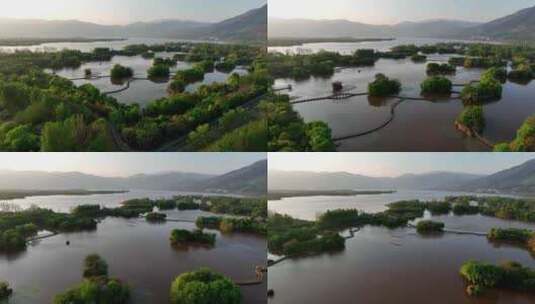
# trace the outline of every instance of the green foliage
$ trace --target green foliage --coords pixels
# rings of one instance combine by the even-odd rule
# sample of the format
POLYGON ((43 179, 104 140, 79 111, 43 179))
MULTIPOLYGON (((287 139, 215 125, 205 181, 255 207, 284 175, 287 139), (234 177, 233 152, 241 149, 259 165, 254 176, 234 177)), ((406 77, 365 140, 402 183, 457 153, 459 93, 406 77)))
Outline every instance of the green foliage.
POLYGON ((204 69, 199 67, 198 68, 194 68, 183 70, 178 71, 175 76, 175 80, 179 80, 186 84, 189 84, 204 80, 204 69))
POLYGON ((112 69, 111 72, 111 78, 114 79, 122 79, 129 78, 133 76, 133 71, 131 68, 127 67, 125 67, 119 64, 115 64, 112 69))
POLYGON ((477 206, 473 206, 469 204, 465 203, 459 203, 454 205, 452 210, 455 215, 470 215, 477 214, 481 211, 479 207, 477 206))
POLYGON ((482 106, 467 106, 461 113, 457 119, 457 122, 477 132, 482 132, 485 126, 485 120, 482 106))
POLYGON ((227 197, 222 196, 220 197, 202 197, 201 210, 221 214, 226 214, 239 216, 260 217, 267 217, 267 199, 227 197))
POLYGON ((7 299, 12 295, 13 291, 9 286, 8 282, 0 281, 0 301, 6 300, 7 299))
MULTIPOLYGON (((513 152, 535 152, 535 116, 529 116, 526 120, 521 126, 517 132, 516 138, 509 145, 509 150, 513 152)), ((506 148, 503 145, 502 148, 506 148)))
MULTIPOLYGON (((238 151, 261 152, 266 151, 268 138, 267 133, 267 123, 263 118, 249 123, 231 131, 216 141, 212 143, 206 148, 203 150, 217 152, 215 151, 226 152, 238 151)), ((222 119, 226 118, 224 115, 222 119)))
POLYGON ((461 276, 470 284, 467 289, 470 295, 476 296, 482 294, 485 289, 498 288, 504 288, 523 291, 533 291, 535 286, 535 271, 529 268, 523 266, 515 262, 506 262, 500 265, 495 265, 474 261, 470 261, 463 264, 460 270, 461 276))
POLYGON ((113 151, 115 146, 109 130, 109 127, 105 119, 97 120, 88 125, 82 116, 73 116, 63 121, 47 122, 44 126, 41 138, 41 150, 47 152, 61 152, 84 151, 102 152, 103 151, 113 151))
POLYGON ((480 82, 476 84, 472 83, 464 87, 461 93, 461 97, 465 104, 478 104, 486 101, 493 100, 501 98, 503 89, 500 82, 504 79, 501 79, 503 70, 497 69, 489 69, 482 74, 480 82))
POLYGON ((239 218, 217 217, 197 217, 196 224, 198 228, 202 229, 206 228, 219 230, 224 233, 232 233, 236 232, 247 233, 253 233, 257 234, 266 235, 267 233, 267 228, 266 224, 262 218, 239 218))
POLYGON ((99 256, 95 254, 86 257, 84 263, 84 268, 83 275, 84 279, 81 284, 70 289, 63 293, 56 295, 53 302, 55 304, 67 304, 78 303, 82 304, 89 303, 116 304, 125 304, 129 302, 130 298, 130 290, 128 286, 117 279, 108 277, 108 267, 106 262, 99 256))
POLYGON ((401 89, 401 84, 398 80, 394 79, 390 79, 383 74, 377 74, 374 81, 368 85, 368 93, 372 96, 385 96, 394 95, 399 93, 401 89))
POLYGON ((83 276, 85 278, 104 277, 108 277, 108 266, 105 260, 103 260, 100 256, 96 254, 92 254, 87 256, 84 261, 84 265, 83 276))
POLYGON ((416 228, 418 233, 423 234, 435 233, 439 232, 443 232, 445 225, 445 224, 441 222, 437 222, 426 220, 422 220, 417 223, 416 228))
POLYGON ((171 95, 179 94, 184 92, 186 85, 181 79, 175 79, 173 80, 172 80, 167 89, 167 92, 171 95))
POLYGON ((204 304, 208 303, 229 304, 241 304, 241 293, 239 287, 234 284, 231 280, 206 268, 202 268, 193 272, 183 273, 174 280, 171 286, 170 293, 170 300, 172 304, 204 304))
POLYGON ((305 132, 309 140, 311 151, 318 152, 331 152, 336 150, 336 146, 332 140, 331 130, 326 123, 318 121, 315 122, 307 123, 305 132))
POLYGON ((196 245, 200 245, 215 246, 216 235, 211 233, 205 233, 201 230, 195 230, 191 232, 187 230, 179 229, 175 229, 171 232, 170 241, 173 246, 183 246, 196 245))
POLYGON ((148 222, 164 222, 166 219, 167 215, 163 213, 161 213, 151 212, 146 215, 146 217, 145 217, 148 222))
MULTIPOLYGON (((89 53, 67 50, 56 52, 21 52, 0 54, 0 109, 3 123, 0 127, 0 150, 83 151, 113 151, 118 149, 149 150, 159 149, 165 142, 174 140, 190 133, 200 126, 218 119, 228 112, 235 109, 265 93, 271 86, 271 79, 261 64, 262 48, 241 45, 213 44, 178 42, 159 45, 130 45, 121 50, 97 49, 89 53), (191 70, 178 73, 177 80, 170 88, 171 96, 151 102, 143 112, 138 104, 128 105, 119 103, 112 97, 104 95, 96 88, 89 84, 78 86, 64 78, 46 73, 43 69, 60 69, 68 67, 78 68, 83 62, 109 60, 115 55, 132 56, 165 51, 186 53, 179 56, 184 60, 197 61, 191 70), (204 73, 213 70, 213 63, 222 58, 232 60, 237 65, 250 65, 249 75, 230 78, 228 83, 216 83, 202 86, 194 93, 182 93, 182 86, 204 79, 204 73), (13 129, 10 139, 7 146, 4 142, 7 133, 13 129), (36 141, 32 133, 41 141, 36 141)), ((115 80, 130 77, 134 74, 128 67, 116 66, 111 73, 115 80)), ((213 143, 234 129, 217 130, 208 143, 213 143)), ((172 66, 174 59, 155 59, 156 66, 172 66)), ((243 136, 253 144, 257 143, 251 138, 261 133, 247 131, 243 136)), ((257 107, 246 107, 247 112, 257 111, 257 107)), ((240 128, 244 123, 232 127, 240 128)), ((238 150, 243 145, 237 145, 238 150)), ((228 149, 236 148, 230 145, 228 149)))
POLYGON ((447 202, 430 202, 426 204, 426 208, 430 211, 432 215, 440 215, 449 214, 452 209, 451 203, 447 202))
POLYGON ((429 63, 426 69, 426 73, 431 76, 442 75, 454 74, 456 71, 456 67, 452 65, 446 63, 442 64, 434 63, 429 63))
POLYGON ((440 76, 434 76, 428 78, 422 82, 421 86, 421 90, 422 94, 450 94, 452 89, 452 82, 448 79, 444 77, 440 76))
POLYGON ((492 228, 487 237, 490 241, 499 243, 503 242, 517 244, 521 246, 526 248, 533 253, 535 253, 535 232, 525 229, 507 228, 509 229, 496 228, 492 228))
POLYGON ((26 239, 24 235, 15 229, 9 229, 4 231, 0 231, 0 252, 12 252, 21 251, 26 249, 26 239))
POLYGON ((13 128, 6 133, 4 138, 2 142, 0 143, 0 147, 3 147, 3 150, 16 152, 19 151, 33 151, 31 152, 39 151, 40 147, 39 138, 33 131, 29 125, 20 125, 13 128))
POLYGON ((194 199, 190 197, 183 197, 185 198, 181 198, 177 203, 177 206, 179 210, 196 210, 200 209, 200 205, 194 201, 194 199))
POLYGON ((423 55, 415 54, 411 56, 411 60, 414 62, 418 62, 417 63, 421 62, 425 62, 427 60, 427 56, 423 55))
POLYGON ((152 66, 152 67, 148 69, 147 73, 149 78, 168 78, 170 73, 169 65, 165 64, 156 64, 152 66))

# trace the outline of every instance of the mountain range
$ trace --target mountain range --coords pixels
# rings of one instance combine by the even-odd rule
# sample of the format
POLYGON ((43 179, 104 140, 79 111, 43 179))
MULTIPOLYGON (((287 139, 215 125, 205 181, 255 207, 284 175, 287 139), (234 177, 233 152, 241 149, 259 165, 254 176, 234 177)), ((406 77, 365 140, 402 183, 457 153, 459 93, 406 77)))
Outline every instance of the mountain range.
POLYGON ((256 41, 265 40, 267 35, 267 5, 266 5, 229 19, 214 23, 180 20, 160 20, 148 22, 138 22, 125 25, 103 25, 75 20, 52 20, 0 18, 0 38, 123 38, 131 38, 135 37, 148 38, 162 38, 204 40, 243 41, 256 41))
POLYGON ((429 20, 418 22, 404 22, 393 25, 375 25, 345 20, 319 20, 297 19, 270 19, 268 30, 269 37, 315 38, 350 37, 357 38, 382 38, 415 37, 435 38, 497 40, 533 40, 535 36, 535 6, 486 23, 482 23, 459 20, 429 20))
POLYGON ((28 171, 0 171, 0 189, 7 190, 71 190, 75 189, 94 190, 121 190, 128 189, 201 192, 226 193, 260 196, 265 195, 267 187, 267 161, 263 160, 222 175, 212 175, 182 172, 169 172, 154 174, 139 174, 127 177, 105 177, 76 172, 50 172, 28 171))
POLYGON ((269 190, 361 190, 365 189, 382 190, 440 190, 495 193, 518 194, 535 194, 535 158, 521 165, 489 175, 481 175, 453 172, 434 172, 422 174, 407 174, 396 177, 373 177, 343 172, 302 172, 270 171, 268 179, 269 190))

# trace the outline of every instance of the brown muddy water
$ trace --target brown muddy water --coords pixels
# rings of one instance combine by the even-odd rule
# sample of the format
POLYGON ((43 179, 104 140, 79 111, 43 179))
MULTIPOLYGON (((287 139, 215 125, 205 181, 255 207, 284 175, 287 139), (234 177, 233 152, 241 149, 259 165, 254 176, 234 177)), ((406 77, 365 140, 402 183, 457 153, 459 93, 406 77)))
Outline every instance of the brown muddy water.
MULTIPOLYGON (((229 234, 222 234, 216 231, 209 231, 217 234, 215 247, 210 249, 204 248, 177 249, 170 246, 169 237, 172 229, 196 229, 195 224, 187 222, 169 222, 162 224, 149 224, 143 219, 129 219, 107 218, 98 224, 97 231, 77 233, 61 234, 34 242, 28 246, 27 250, 17 254, 0 254, 0 279, 8 281, 15 291, 9 303, 16 304, 34 303, 39 304, 51 303, 54 296, 82 282, 82 264, 85 257, 93 252, 101 255, 109 264, 110 275, 121 279, 131 286, 132 303, 168 303, 169 289, 174 278, 182 273, 195 270, 201 267, 208 267, 227 276, 235 281, 250 281, 255 279, 255 266, 266 264, 266 239, 254 235, 237 233, 229 234), (65 245, 70 240, 70 246, 65 245)), ((163 198, 181 194, 176 192, 135 190, 121 194, 107 194, 87 196, 66 196, 30 197, 25 199, 8 201, 25 208, 35 205, 66 213, 78 204, 98 204, 109 207, 115 207, 126 199, 149 197, 154 198, 163 198)), ((260 304, 266 303, 267 279, 262 285, 242 286, 243 303, 260 304)), ((213 214, 200 211, 177 211, 167 211, 168 218, 193 221, 199 216, 208 216, 213 214)))
MULTIPOLYGON (((464 107, 460 100, 443 98, 438 98, 432 101, 406 100, 396 107, 394 120, 386 127, 376 132, 363 136, 337 141, 339 151, 410 151, 435 152, 440 151, 487 151, 491 149, 478 141, 467 137, 455 129, 454 122, 464 107)), ((331 78, 312 78, 300 81, 288 79, 277 79, 273 87, 279 88, 291 84, 294 89, 288 94, 295 99, 326 96, 331 95, 331 85, 333 81, 340 81, 354 93, 367 92, 367 86, 378 72, 401 81, 402 87, 401 96, 410 97, 420 97, 420 84, 426 77, 426 63, 415 63, 408 59, 401 60, 381 59, 372 67, 351 68, 338 70, 331 78)), ((328 123, 332 130, 334 139, 361 133, 379 126, 389 119, 391 106, 398 99, 380 98, 373 98, 366 96, 359 96, 339 101, 326 100, 297 104, 293 107, 307 122, 319 120, 328 123)), ((526 118, 535 113, 535 82, 520 84, 508 82, 503 86, 503 95, 501 99, 484 105, 486 125, 483 135, 492 142, 497 143, 514 139, 516 132, 526 118)), ((412 42, 404 40, 365 44, 326 44, 312 45, 311 51, 319 51, 322 45, 327 50, 349 53, 361 48, 387 49, 392 46, 412 42)), ((448 76, 453 83, 458 84, 480 79, 481 69, 467 69, 460 67, 455 75, 448 76)), ((449 55, 431 55, 427 57, 434 62, 447 62, 449 55)), ((292 48, 270 48, 271 51, 292 51, 292 48)), ((461 91, 463 87, 454 87, 454 91, 461 91)))
MULTIPOLYGON (((346 250, 335 254, 287 260, 269 268, 269 288, 274 290, 275 294, 268 302, 274 304, 307 303, 311 304, 336 303, 361 303, 365 304, 394 303, 406 303, 425 304, 429 303, 450 304, 464 303, 483 304, 522 304, 535 303, 535 296, 523 293, 501 290, 490 292, 479 298, 468 297, 465 292, 465 284, 459 273, 460 266, 465 262, 472 259, 493 263, 498 263, 507 260, 513 260, 530 267, 535 267, 535 258, 527 250, 512 246, 497 246, 489 243, 485 237, 468 235, 445 234, 433 237, 424 237, 417 234, 415 229, 407 228, 391 230, 384 228, 366 226, 346 242, 346 250)), ((326 204, 328 197, 297 198, 286 201, 287 208, 283 206, 283 201, 270 202, 269 210, 311 220, 312 214, 307 208, 307 203, 312 206, 317 215, 322 209, 356 208, 370 212, 377 212, 383 209, 384 204, 395 201, 399 197, 429 199, 433 197, 439 199, 442 194, 423 193, 419 196, 415 192, 411 194, 404 193, 367 202, 363 199, 353 203, 340 201, 334 203, 335 207, 329 208, 319 207, 326 204)), ((469 216, 455 216, 451 215, 434 217, 427 213, 425 217, 444 222, 449 229, 467 230, 486 233, 491 227, 511 227, 535 229, 535 225, 512 221, 508 221, 479 215, 469 216)))

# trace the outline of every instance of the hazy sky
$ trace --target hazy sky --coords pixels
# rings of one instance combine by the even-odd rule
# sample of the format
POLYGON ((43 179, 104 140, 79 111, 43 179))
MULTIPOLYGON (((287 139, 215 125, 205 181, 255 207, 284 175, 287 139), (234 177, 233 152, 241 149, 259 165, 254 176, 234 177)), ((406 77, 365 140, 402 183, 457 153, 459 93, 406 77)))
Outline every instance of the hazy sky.
POLYGON ((0 17, 21 18, 56 19, 74 19, 105 24, 122 24, 140 21, 148 21, 158 19, 180 19, 200 21, 220 21, 240 14, 250 9, 256 8, 266 3, 266 0, 17 0, 9 1, 5 0, 0 11, 0 17))
POLYGON ((397 176, 407 173, 424 173, 434 171, 447 171, 483 174, 489 174, 521 164, 526 161, 535 158, 535 154, 531 153, 417 153, 304 153, 297 154, 286 153, 269 153, 269 170, 331 172, 347 172, 371 176, 397 176))
POLYGON ((0 170, 39 171, 48 171, 65 172, 76 171, 103 176, 126 176, 141 173, 152 173, 174 171, 214 174, 222 174, 251 164, 259 160, 268 158, 265 153, 0 153, 0 170))
POLYGON ((512 13, 520 9, 535 5, 535 0, 414 0, 288 0, 269 0, 269 16, 281 18, 328 19, 345 19, 374 24, 391 24, 406 21, 416 21, 430 19, 459 19, 473 21, 489 21, 512 13))

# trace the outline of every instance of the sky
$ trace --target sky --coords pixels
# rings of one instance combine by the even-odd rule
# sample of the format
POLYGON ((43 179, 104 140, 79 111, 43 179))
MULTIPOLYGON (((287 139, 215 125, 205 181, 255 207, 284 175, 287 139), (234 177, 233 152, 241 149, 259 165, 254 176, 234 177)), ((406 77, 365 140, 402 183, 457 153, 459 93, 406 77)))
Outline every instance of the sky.
POLYGON ((455 19, 484 22, 492 20, 515 12, 521 9, 535 5, 535 0, 414 0, 287 0, 269 0, 269 17, 293 19, 297 18, 308 19, 343 19, 372 24, 393 24, 405 21, 420 21, 430 19, 455 19))
POLYGON ((76 171, 88 174, 113 177, 126 176, 142 173, 148 174, 153 173, 176 171, 209 174, 222 174, 251 164, 259 160, 268 158, 266 153, 0 153, 0 170, 33 171, 62 172, 69 172, 76 171))
POLYGON ((297 154, 287 153, 269 153, 268 171, 280 170, 285 171, 341 172, 345 172, 378 177, 393 177, 409 173, 418 174, 439 171, 462 172, 476 174, 491 174, 523 163, 528 160, 535 159, 535 153, 404 153, 301 153, 297 154))
POLYGON ((102 24, 123 24, 141 21, 148 21, 162 19, 178 19, 208 22, 220 21, 240 14, 251 9, 260 7, 265 4, 267 0, 19 0, 9 1, 5 0, 0 11, 0 17, 27 19, 67 20, 74 19, 102 24))

